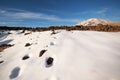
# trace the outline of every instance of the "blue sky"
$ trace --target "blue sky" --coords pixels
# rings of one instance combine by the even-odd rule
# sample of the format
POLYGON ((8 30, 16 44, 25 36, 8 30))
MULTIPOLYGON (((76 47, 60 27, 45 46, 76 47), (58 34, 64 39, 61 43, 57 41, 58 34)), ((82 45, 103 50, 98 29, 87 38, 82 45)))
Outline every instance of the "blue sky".
POLYGON ((54 25, 60 26, 61 25, 73 25, 78 23, 84 20, 91 18, 100 18, 108 20, 120 22, 120 0, 0 0, 0 25, 13 26, 21 26, 41 27, 46 27, 54 25))

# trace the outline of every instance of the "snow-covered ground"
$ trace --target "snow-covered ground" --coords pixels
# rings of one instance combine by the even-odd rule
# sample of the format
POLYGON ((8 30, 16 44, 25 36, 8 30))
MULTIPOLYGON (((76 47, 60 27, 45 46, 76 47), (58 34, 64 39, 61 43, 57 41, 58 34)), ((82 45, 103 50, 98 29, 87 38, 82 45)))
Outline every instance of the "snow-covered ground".
POLYGON ((25 33, 21 33, 18 31, 13 31, 4 39, 0 41, 0 44, 5 43, 9 44, 13 44, 15 45, 11 47, 6 49, 2 52, 0 52, 0 61, 4 60, 4 62, 0 64, 0 80, 120 80, 120 32, 105 32, 85 31, 69 31, 59 30, 57 34, 51 35, 51 31, 39 32, 32 32, 31 34, 25 35, 23 34, 25 33), (52 57, 54 60, 53 59, 53 64, 47 67, 46 60, 48 57, 52 57), (48 50, 40 57, 39 58, 39 54, 41 50, 48 50), (29 58, 25 60, 21 60, 25 55, 29 56, 29 58), (26 43, 30 43, 33 45, 26 47, 25 47, 26 43))

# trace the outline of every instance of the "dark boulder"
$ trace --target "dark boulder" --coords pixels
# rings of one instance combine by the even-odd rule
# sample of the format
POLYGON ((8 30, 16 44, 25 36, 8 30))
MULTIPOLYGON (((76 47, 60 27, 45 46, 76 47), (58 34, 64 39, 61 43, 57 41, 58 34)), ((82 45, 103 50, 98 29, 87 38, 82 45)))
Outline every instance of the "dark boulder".
POLYGON ((41 50, 39 54, 39 58, 40 57, 48 50, 41 50))
POLYGON ((26 43, 25 47, 31 46, 31 44, 30 43, 26 43))
POLYGON ((53 65, 53 63, 54 59, 52 57, 48 57, 46 60, 46 67, 49 67, 53 65))
POLYGON ((29 57, 30 56, 26 55, 21 59, 24 60, 25 60, 29 58, 29 57))

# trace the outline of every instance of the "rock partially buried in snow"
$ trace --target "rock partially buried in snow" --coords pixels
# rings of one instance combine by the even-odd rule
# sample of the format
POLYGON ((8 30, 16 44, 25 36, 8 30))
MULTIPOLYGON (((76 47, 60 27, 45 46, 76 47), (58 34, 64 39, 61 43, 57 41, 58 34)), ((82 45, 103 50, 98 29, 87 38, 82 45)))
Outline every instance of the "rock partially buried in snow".
POLYGON ((58 38, 54 37, 52 38, 56 39, 58 38))
POLYGON ((51 67, 53 64, 54 59, 52 57, 48 57, 46 60, 46 67, 51 67))
POLYGON ((0 64, 4 62, 3 59, 1 62, 0 60, 0 64))
POLYGON ((26 60, 26 59, 30 58, 29 55, 25 55, 22 59, 22 60, 26 60))
POLYGON ((48 50, 41 50, 39 54, 39 58, 40 57, 48 50))
POLYGON ((51 35, 56 34, 55 30, 53 28, 51 35))
POLYGON ((23 35, 27 35, 32 33, 26 33, 23 35))
POLYGON ((31 44, 30 43, 26 43, 25 47, 31 46, 31 44))
POLYGON ((50 45, 53 46, 54 44, 54 42, 50 42, 50 45))

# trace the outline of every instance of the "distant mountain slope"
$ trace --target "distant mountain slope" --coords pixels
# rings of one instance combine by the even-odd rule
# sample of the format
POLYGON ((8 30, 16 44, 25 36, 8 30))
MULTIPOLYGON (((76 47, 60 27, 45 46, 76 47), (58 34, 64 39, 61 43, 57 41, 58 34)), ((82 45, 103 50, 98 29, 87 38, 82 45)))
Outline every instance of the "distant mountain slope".
POLYGON ((109 25, 111 25, 116 26, 114 25, 120 26, 120 22, 110 22, 109 25))
POLYGON ((102 19, 96 18, 92 18, 81 22, 75 25, 77 25, 90 26, 105 25, 119 25, 120 27, 120 22, 114 22, 102 19))

